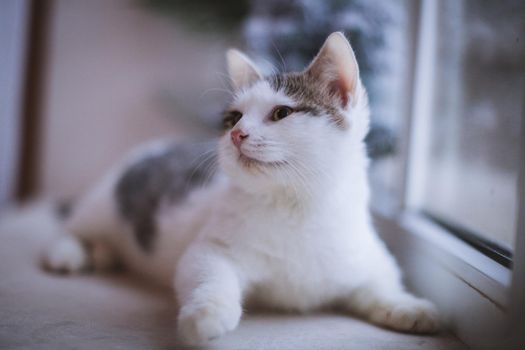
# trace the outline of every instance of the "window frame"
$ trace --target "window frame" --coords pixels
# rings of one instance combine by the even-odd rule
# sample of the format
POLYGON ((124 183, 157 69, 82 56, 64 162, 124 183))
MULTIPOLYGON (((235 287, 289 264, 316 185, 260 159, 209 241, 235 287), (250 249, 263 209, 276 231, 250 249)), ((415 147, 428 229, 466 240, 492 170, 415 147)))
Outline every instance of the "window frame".
MULTIPOLYGON (((513 269, 504 266, 457 237, 443 226, 439 225, 419 210, 422 197, 421 186, 426 170, 416 166, 425 155, 420 144, 428 142, 424 135, 430 126, 431 106, 433 95, 433 68, 436 59, 437 23, 438 0, 411 1, 411 24, 413 35, 409 38, 413 56, 409 58, 409 80, 410 92, 406 102, 410 110, 409 118, 402 136, 407 141, 401 148, 404 171, 400 185, 404 194, 397 207, 392 210, 374 211, 374 218, 378 230, 402 267, 407 284, 417 293, 434 301, 442 313, 449 326, 461 340, 472 347, 487 348, 509 342, 524 336, 519 334, 519 326, 525 325, 525 315, 518 310, 525 310, 525 128, 522 122, 520 141, 521 145, 518 181, 518 204, 515 247, 513 253, 513 269)), ((525 121, 525 111, 522 111, 522 121, 525 121)))
POLYGON ((28 51, 28 37, 30 14, 30 5, 28 0, 10 0, 4 2, 1 7, 3 11, 0 12, 0 22, 4 31, 0 35, 0 45, 3 57, 0 69, 0 126, 0 182, 0 208, 7 207, 16 196, 17 172, 19 165, 20 150, 18 146, 21 140, 20 133, 22 126, 21 118, 24 112, 23 102, 25 85, 24 80, 26 73, 26 58, 28 51))

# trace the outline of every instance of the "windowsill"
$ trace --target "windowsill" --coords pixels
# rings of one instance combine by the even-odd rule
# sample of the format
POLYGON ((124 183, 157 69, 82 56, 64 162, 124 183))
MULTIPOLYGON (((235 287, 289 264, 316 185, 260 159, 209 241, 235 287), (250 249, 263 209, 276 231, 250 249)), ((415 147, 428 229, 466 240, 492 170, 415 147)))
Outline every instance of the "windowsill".
MULTIPOLYGON (((0 337, 3 349, 26 348, 68 348, 73 347, 91 349, 119 348, 130 349, 181 349, 175 334, 176 309, 172 293, 157 290, 124 275, 81 275, 66 277, 47 274, 38 268, 37 259, 39 253, 56 229, 50 209, 45 208, 17 209, 0 220, 0 272, 3 282, 0 286, 0 311, 3 316, 0 337)), ((383 329, 360 320, 339 314, 325 313, 316 313, 304 315, 292 314, 265 314, 247 312, 238 329, 210 343, 207 349, 401 349, 458 350, 467 348, 454 335, 445 332, 432 336, 404 334, 383 329)))
POLYGON ((434 301, 453 331, 466 343, 473 347, 486 347, 490 344, 496 344, 501 341, 507 314, 508 293, 511 277, 511 271, 476 250, 431 221, 415 213, 408 212, 398 216, 385 215, 383 211, 374 215, 376 225, 382 237, 401 265, 407 284, 418 294, 434 301))

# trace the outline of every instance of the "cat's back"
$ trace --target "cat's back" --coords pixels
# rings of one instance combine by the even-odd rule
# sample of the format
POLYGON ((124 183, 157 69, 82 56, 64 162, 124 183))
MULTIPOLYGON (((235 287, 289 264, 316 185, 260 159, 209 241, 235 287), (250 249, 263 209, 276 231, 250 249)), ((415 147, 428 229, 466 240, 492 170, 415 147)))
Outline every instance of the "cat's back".
POLYGON ((194 190, 207 186, 213 179, 215 175, 215 141, 205 142, 181 143, 170 141, 157 141, 136 149, 126 160, 119 175, 116 179, 113 188, 114 201, 117 214, 123 220, 130 224, 138 244, 145 250, 152 249, 157 229, 156 217, 163 208, 183 203, 194 190))

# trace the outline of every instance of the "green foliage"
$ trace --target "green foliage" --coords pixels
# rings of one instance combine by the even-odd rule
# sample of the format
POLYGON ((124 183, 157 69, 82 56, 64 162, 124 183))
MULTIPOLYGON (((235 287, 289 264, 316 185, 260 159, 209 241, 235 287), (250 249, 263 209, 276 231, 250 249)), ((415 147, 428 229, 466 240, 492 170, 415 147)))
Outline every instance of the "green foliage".
POLYGON ((250 0, 195 0, 191 1, 179 0, 138 0, 143 6, 168 16, 172 16, 186 25, 192 31, 208 33, 226 32, 238 30, 240 26, 248 14, 250 7, 250 0))

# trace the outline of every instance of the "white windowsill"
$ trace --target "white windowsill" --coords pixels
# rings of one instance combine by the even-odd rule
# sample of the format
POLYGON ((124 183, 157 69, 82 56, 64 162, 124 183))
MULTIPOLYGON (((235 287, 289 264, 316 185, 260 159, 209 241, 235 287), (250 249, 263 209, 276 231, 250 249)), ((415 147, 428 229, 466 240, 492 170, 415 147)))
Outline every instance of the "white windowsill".
POLYGON ((453 235, 445 229, 429 220, 414 213, 409 213, 402 216, 400 222, 402 227, 409 231, 414 235, 418 235, 432 244, 442 253, 441 262, 445 264, 457 275, 474 286, 494 301, 504 306, 508 305, 506 292, 510 286, 511 278, 511 270, 503 266, 485 255, 453 235))
POLYGON ((511 271, 484 255, 436 224, 416 213, 408 212, 394 218, 379 214, 375 214, 375 223, 379 232, 397 259, 403 271, 406 282, 414 292, 435 302, 452 331, 467 344, 475 348, 490 348, 502 342, 507 320, 508 294, 511 278, 511 271))

